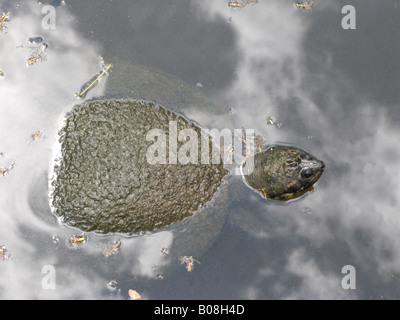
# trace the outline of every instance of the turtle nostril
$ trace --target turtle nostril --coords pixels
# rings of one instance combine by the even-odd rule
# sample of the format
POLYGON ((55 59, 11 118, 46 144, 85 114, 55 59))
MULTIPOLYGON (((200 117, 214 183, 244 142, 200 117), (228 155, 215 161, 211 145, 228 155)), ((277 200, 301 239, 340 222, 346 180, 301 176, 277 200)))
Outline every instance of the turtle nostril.
POLYGON ((323 171, 325 168, 325 164, 322 162, 321 161, 320 167, 323 171))

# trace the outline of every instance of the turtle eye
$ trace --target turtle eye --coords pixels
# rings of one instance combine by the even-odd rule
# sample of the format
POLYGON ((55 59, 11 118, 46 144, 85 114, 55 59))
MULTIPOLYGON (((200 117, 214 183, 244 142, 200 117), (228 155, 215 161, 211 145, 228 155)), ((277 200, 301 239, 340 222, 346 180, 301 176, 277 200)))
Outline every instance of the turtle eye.
POLYGON ((303 170, 301 174, 301 177, 304 179, 309 179, 314 175, 314 171, 310 169, 305 169, 307 170, 303 170))

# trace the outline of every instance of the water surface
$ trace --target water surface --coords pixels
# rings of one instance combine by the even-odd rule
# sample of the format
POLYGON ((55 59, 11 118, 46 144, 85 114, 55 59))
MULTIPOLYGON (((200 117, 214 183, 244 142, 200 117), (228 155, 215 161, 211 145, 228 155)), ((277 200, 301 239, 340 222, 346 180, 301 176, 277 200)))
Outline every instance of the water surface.
MULTIPOLYGON (((56 30, 43 30, 41 23, 41 5, 23 0, 18 4, 2 0, 0 9, 12 12, 7 34, 0 33, 0 66, 6 76, 0 80, 0 150, 4 155, 0 160, 0 167, 7 167, 15 160, 15 168, 5 177, 0 177, 0 243, 5 245, 13 259, 0 261, 0 296, 4 299, 127 299, 129 289, 135 289, 148 299, 395 299, 399 296, 400 255, 399 244, 400 227, 398 199, 400 195, 399 100, 399 1, 369 1, 350 3, 346 1, 314 1, 313 11, 298 10, 292 1, 263 1, 241 8, 231 9, 224 0, 118 1, 56 1, 57 25, 56 30), (88 234, 89 240, 77 249, 68 245, 68 238, 79 231, 64 227, 51 213, 48 204, 48 174, 51 169, 59 126, 65 114, 79 101, 74 95, 86 81, 99 71, 100 55, 109 63, 127 62, 142 70, 154 70, 192 90, 200 90, 207 98, 212 108, 188 105, 183 98, 169 105, 204 126, 212 128, 252 128, 269 143, 283 142, 301 146, 325 162, 326 169, 315 191, 303 199, 285 205, 268 203, 242 184, 240 177, 232 176, 229 182, 229 200, 220 231, 212 231, 215 235, 195 259, 200 261, 190 273, 172 254, 162 255, 161 250, 172 245, 177 235, 170 231, 130 238, 119 235, 100 236, 88 234), (41 35, 51 44, 46 61, 27 67, 29 48, 19 46, 33 35, 41 35), (352 3, 357 11, 357 30, 343 30, 341 8, 352 3), (356 271, 356 290, 344 290, 341 284, 344 265, 353 265, 356 271), (50 265, 56 269, 56 290, 42 288, 42 267, 50 265), (113 246, 118 239, 122 241, 121 251, 106 258, 103 252, 113 246), (280 128, 267 123, 268 116, 282 124, 280 128), (32 133, 43 131, 43 137, 32 142, 32 133), (116 289, 107 284, 112 280, 116 280, 116 289)), ((115 71, 86 97, 113 96, 109 86, 115 71)), ((149 96, 145 90, 131 87, 132 98, 145 98, 149 96)), ((168 103, 162 95, 156 103, 168 103)), ((193 251, 176 254, 192 255, 193 251)))

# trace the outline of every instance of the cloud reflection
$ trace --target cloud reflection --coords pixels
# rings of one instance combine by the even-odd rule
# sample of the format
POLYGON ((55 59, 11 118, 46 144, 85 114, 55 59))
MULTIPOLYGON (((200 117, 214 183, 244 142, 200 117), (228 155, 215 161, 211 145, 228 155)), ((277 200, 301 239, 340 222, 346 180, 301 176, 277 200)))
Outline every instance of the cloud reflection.
MULTIPOLYGON (((233 108, 232 116, 211 118, 192 110, 188 116, 209 127, 253 128, 269 142, 287 142, 303 147, 326 163, 326 169, 315 192, 303 199, 286 205, 271 205, 247 191, 248 199, 231 206, 231 221, 251 236, 244 253, 240 250, 243 240, 238 233, 231 236, 234 245, 223 247, 224 255, 201 263, 205 268, 219 271, 214 280, 228 279, 224 286, 233 298, 329 298, 336 299, 381 297, 398 298, 396 279, 400 276, 399 223, 400 169, 399 127, 391 119, 398 117, 397 107, 373 104, 355 83, 358 73, 351 77, 338 67, 333 53, 309 35, 321 20, 328 23, 332 13, 339 8, 331 2, 318 2, 311 15, 295 9, 292 1, 262 1, 233 11, 224 1, 203 0, 192 3, 203 20, 223 19, 234 31, 239 58, 236 62, 236 75, 230 86, 220 91, 216 101, 233 108), (345 292, 341 287, 341 268, 349 263, 357 269, 357 292, 345 292), (281 129, 265 124, 269 116, 283 124, 281 129), (307 216, 304 208, 311 208, 307 216)), ((0 64, 6 76, 0 80, 0 133, 1 166, 16 160, 16 167, 6 178, 0 177, 1 210, 0 243, 5 244, 15 260, 0 261, 0 272, 5 275, 0 283, 1 295, 6 298, 121 298, 122 292, 110 292, 105 285, 108 280, 117 279, 119 272, 126 270, 135 278, 153 278, 153 265, 167 266, 159 250, 170 245, 173 239, 171 233, 159 233, 152 236, 124 240, 119 254, 106 259, 102 253, 117 237, 91 237, 89 242, 81 248, 68 248, 67 239, 75 230, 60 227, 47 210, 44 190, 59 120, 77 101, 74 95, 83 83, 100 70, 98 63, 102 49, 99 45, 83 38, 74 28, 74 21, 65 7, 57 7, 57 30, 41 30, 40 6, 25 1, 12 17, 8 34, 0 34, 0 64), (53 45, 47 54, 47 61, 26 67, 29 51, 25 48, 16 48, 32 35, 41 35, 53 45), (51 292, 41 289, 41 267, 50 264, 57 269, 57 290, 51 292), (29 145, 31 134, 41 129, 47 137, 29 145), (50 239, 55 233, 61 241, 55 245, 50 239)), ((196 295, 209 290, 210 274, 208 270, 196 295)), ((99 86, 93 94, 101 95, 103 88, 99 86)), ((339 40, 333 32, 329 41, 339 40)), ((213 296, 220 297, 221 291, 214 291, 213 296)), ((189 292, 183 285, 179 292, 189 292)))
MULTIPOLYGON (((47 191, 47 175, 52 165, 53 152, 60 121, 66 112, 80 101, 74 95, 88 79, 99 71, 101 50, 99 45, 82 37, 74 27, 75 22, 65 6, 57 7, 57 24, 55 30, 44 30, 41 26, 41 6, 31 1, 23 1, 17 6, 10 9, 12 16, 7 34, 0 34, 0 60, 5 76, 0 83, 0 95, 2 99, 0 106, 0 152, 5 154, 0 160, 0 167, 6 166, 12 161, 16 162, 15 168, 5 177, 0 177, 0 193, 2 197, 0 204, 1 219, 0 228, 0 244, 4 244, 15 259, 0 262, 0 268, 3 279, 0 283, 1 298, 11 299, 80 299, 121 298, 121 292, 108 290, 106 284, 115 273, 110 272, 109 265, 117 264, 119 269, 130 270, 132 275, 144 277, 154 277, 151 267, 156 264, 162 267, 168 260, 162 258, 160 251, 162 247, 171 245, 172 235, 168 232, 138 238, 124 239, 121 251, 117 256, 106 259, 103 254, 104 248, 109 247, 115 237, 98 237, 89 234, 90 241, 80 248, 71 248, 66 241, 72 233, 80 233, 76 230, 61 227, 49 210, 47 191), (42 36, 50 45, 46 61, 36 63, 28 67, 26 63, 32 51, 26 47, 26 39, 33 36, 42 36), (56 290, 44 290, 40 284, 45 275, 40 272, 44 265, 54 265, 56 272, 56 290), (43 132, 44 138, 32 141, 32 135, 38 130, 43 132), (53 243, 52 238, 53 234, 59 239, 59 243, 53 243)), ((86 97, 101 96, 105 86, 99 86, 86 97)))
POLYGON ((316 7, 312 15, 294 9, 289 1, 275 1, 263 2, 241 9, 229 10, 224 2, 203 1, 198 5, 202 10, 205 19, 214 19, 221 16, 231 20, 231 25, 237 36, 237 44, 242 57, 237 62, 236 78, 231 87, 220 93, 226 104, 235 106, 236 112, 229 125, 237 127, 253 128, 270 142, 288 142, 302 147, 324 160, 327 166, 316 192, 303 199, 284 206, 263 205, 257 197, 250 197, 246 208, 234 208, 233 220, 243 228, 266 243, 285 241, 286 253, 269 251, 269 256, 261 256, 258 263, 269 270, 268 277, 259 269, 253 283, 244 290, 246 298, 265 298, 265 292, 258 283, 270 283, 271 273, 274 279, 273 290, 267 290, 270 296, 284 298, 314 298, 339 299, 371 296, 378 293, 367 292, 370 287, 379 286, 390 295, 395 293, 395 285, 389 282, 400 273, 399 222, 400 167, 399 128, 392 125, 390 119, 398 110, 389 106, 377 106, 370 102, 346 73, 337 69, 329 50, 312 45, 319 50, 316 54, 303 45, 309 42, 310 29, 320 27, 313 24, 332 14, 336 6, 326 4, 316 7), (341 267, 347 264, 353 264, 358 272, 359 288, 356 293, 344 291, 341 287, 341 267), (272 115, 284 124, 280 130, 267 126, 265 118, 272 115), (286 281, 294 276, 299 278, 289 291, 286 281), (278 256, 282 264, 274 267, 270 261, 278 256), (249 207, 251 218, 244 217, 244 213, 249 207), (303 214, 305 207, 310 209, 310 215, 303 214))

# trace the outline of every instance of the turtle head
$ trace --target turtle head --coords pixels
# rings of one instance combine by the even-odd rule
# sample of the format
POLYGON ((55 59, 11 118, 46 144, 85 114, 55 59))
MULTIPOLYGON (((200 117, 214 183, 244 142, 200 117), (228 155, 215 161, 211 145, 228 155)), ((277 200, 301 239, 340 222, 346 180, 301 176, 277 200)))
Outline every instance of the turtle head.
POLYGON ((275 197, 280 200, 289 200, 297 198, 309 191, 313 190, 313 186, 320 178, 325 168, 325 165, 322 161, 305 151, 297 148, 288 148, 286 154, 286 160, 283 166, 284 170, 284 176, 283 181, 285 181, 285 186, 282 190, 282 194, 275 197))
POLYGON ((280 200, 289 200, 297 198, 309 191, 313 190, 313 185, 318 181, 324 170, 325 164, 320 160, 303 150, 296 148, 291 149, 289 148, 286 153, 287 157, 284 165, 285 177, 284 179, 285 183, 284 192, 276 198, 280 200))
POLYGON ((306 152, 301 150, 299 156, 300 161, 298 165, 299 179, 302 185, 306 189, 311 188, 314 183, 318 181, 325 168, 325 164, 320 160, 310 154, 306 152))
POLYGON ((305 151, 299 148, 281 145, 276 145, 260 153, 254 155, 254 171, 248 174, 246 173, 247 163, 244 163, 243 170, 245 180, 249 186, 262 193, 266 198, 284 201, 291 200, 299 197, 312 190, 313 186, 320 178, 324 170, 325 166, 323 162, 305 151))

